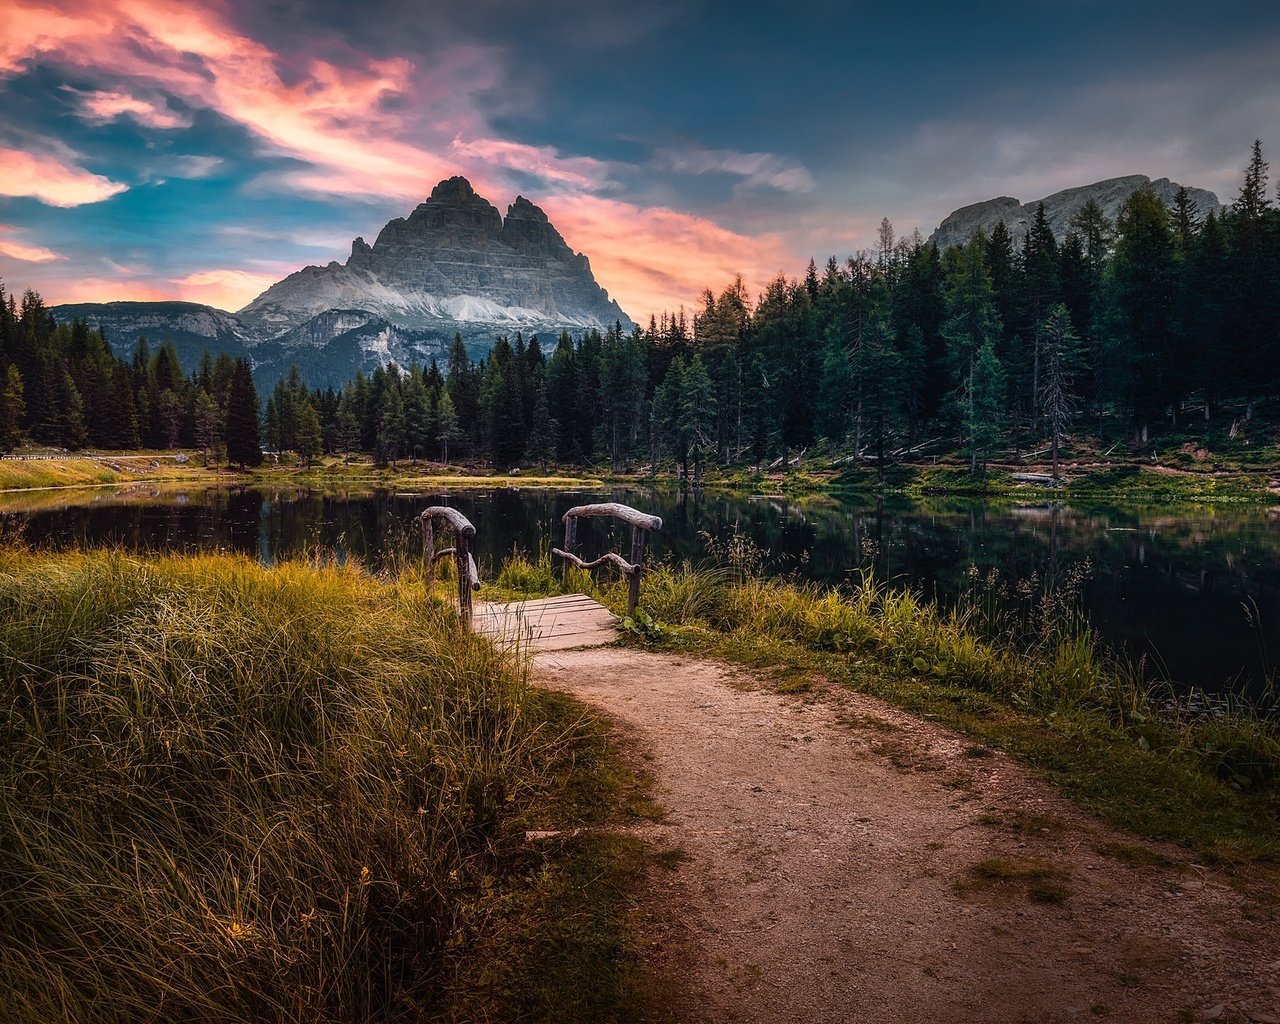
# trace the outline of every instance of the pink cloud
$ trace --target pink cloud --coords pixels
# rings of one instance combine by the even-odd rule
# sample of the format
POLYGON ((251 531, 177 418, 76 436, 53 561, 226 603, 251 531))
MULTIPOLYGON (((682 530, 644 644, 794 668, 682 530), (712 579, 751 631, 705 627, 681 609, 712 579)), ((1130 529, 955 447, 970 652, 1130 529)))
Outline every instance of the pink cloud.
POLYGON ((189 127, 191 123, 189 119, 176 114, 161 102, 143 99, 120 91, 95 91, 80 95, 81 115, 87 120, 98 123, 105 123, 127 115, 144 126, 157 129, 169 129, 189 127))
POLYGON ((607 183, 607 166, 604 162, 588 157, 565 157, 549 146, 535 146, 491 138, 479 138, 468 141, 456 137, 449 146, 451 154, 464 161, 478 162, 483 166, 499 166, 537 176, 547 181, 591 191, 595 191, 607 183))
POLYGON ((706 286, 718 291, 741 273, 753 295, 763 290, 766 283, 784 268, 795 264, 781 235, 746 236, 705 218, 664 208, 640 208, 629 203, 593 196, 559 196, 540 203, 573 248, 589 250, 594 275, 632 317, 643 322, 650 315, 682 304, 691 309, 700 304, 700 293, 706 286))
POLYGON ((65 258, 59 254, 49 249, 39 246, 28 245, 13 238, 3 236, 17 234, 17 229, 7 225, 0 224, 0 255, 24 262, 39 263, 45 263, 65 258))
POLYGON ((171 286, 177 290, 169 295, 187 301, 198 302, 229 310, 239 309, 294 268, 279 272, 271 273, 257 273, 233 269, 218 269, 194 273, 172 281, 171 286))
MULTIPOLYGON (((249 129, 264 149, 301 162, 302 168, 253 182, 261 189, 290 188, 409 202, 420 200, 439 179, 464 172, 484 196, 510 194, 512 170, 539 178, 560 196, 541 202, 564 233, 592 257, 597 277, 634 317, 697 300, 700 290, 743 274, 754 289, 792 262, 778 234, 746 235, 700 217, 660 207, 647 208, 593 194, 612 187, 606 162, 494 137, 478 97, 502 91, 503 63, 489 48, 455 44, 424 68, 404 59, 374 60, 334 43, 324 51, 336 58, 287 57, 238 32, 223 16, 221 5, 174 4, 163 0, 0 0, 0 73, 17 71, 34 62, 70 68, 113 84, 94 101, 99 115, 155 117, 162 105, 137 98, 169 95, 196 109, 211 109, 249 129)), ((745 179, 777 189, 802 191, 811 185, 805 169, 767 154, 716 152, 689 171, 709 170, 708 161, 745 179)), ((235 309, 268 282, 211 270, 207 279, 138 283, 139 297, 161 287, 235 309)), ((103 197, 125 187, 90 175, 81 190, 103 197)), ((127 279, 118 282, 113 298, 134 285, 127 279)))
POLYGON ((34 197, 47 204, 62 207, 72 207, 101 201, 127 190, 127 186, 92 173, 52 155, 32 153, 0 147, 0 164, 4 169, 0 177, 0 195, 34 197))
POLYGON ((167 283, 134 278, 78 277, 72 280, 57 280, 45 283, 40 289, 41 294, 47 304, 54 305, 91 302, 106 302, 127 299, 138 301, 160 301, 174 298, 173 290, 167 283))

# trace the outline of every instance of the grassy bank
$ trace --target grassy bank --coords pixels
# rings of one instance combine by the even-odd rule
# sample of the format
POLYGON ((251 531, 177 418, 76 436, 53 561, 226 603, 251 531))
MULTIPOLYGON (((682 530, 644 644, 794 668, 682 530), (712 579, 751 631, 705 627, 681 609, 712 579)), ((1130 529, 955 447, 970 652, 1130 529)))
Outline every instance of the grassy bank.
MULTIPOLYGON (((1280 729, 1272 692, 1270 713, 1236 700, 1181 699, 1102 647, 1079 613, 1074 594, 1086 581, 1079 570, 1049 593, 1035 583, 973 577, 967 598, 950 610, 906 590, 885 587, 864 573, 846 587, 833 588, 762 574, 764 554, 737 539, 719 547, 706 565, 660 564, 645 577, 640 615, 629 624, 632 642, 723 657, 768 670, 779 690, 806 691, 818 676, 880 697, 966 733, 980 749, 995 746, 1036 767, 1063 791, 1117 825, 1147 837, 1175 841, 1221 861, 1280 860, 1280 729)), ((499 573, 494 586, 511 592, 540 593, 558 588, 549 563, 516 557, 499 573)), ((617 612, 626 606, 622 584, 607 580, 598 585, 575 572, 570 588, 593 588, 617 612)))
MULTIPOLYGON (((872 465, 851 463, 837 450, 823 448, 807 453, 802 465, 756 473, 749 468, 708 467, 703 479, 704 488, 775 495, 799 501, 850 494, 873 494, 917 500, 940 496, 958 496, 1028 502, 1060 501, 1111 506, 1274 504, 1280 501, 1280 449, 1264 448, 1224 463, 1169 457, 1158 463, 1086 452, 1064 465, 1062 484, 1052 486, 1033 478, 1048 476, 1048 465, 993 463, 986 474, 973 475, 962 458, 894 463, 881 478, 872 465)), ((348 460, 328 455, 306 468, 289 455, 245 472, 228 466, 203 467, 199 452, 187 452, 187 463, 176 462, 177 453, 133 452, 86 456, 68 455, 37 459, 0 459, 0 490, 93 486, 133 482, 200 482, 210 484, 288 485, 324 489, 366 488, 413 490, 470 487, 598 488, 604 486, 677 488, 682 482, 665 466, 656 474, 646 467, 627 473, 571 465, 505 472, 486 466, 402 461, 395 466, 378 466, 367 455, 348 460)))
POLYGON ((625 767, 604 725, 567 699, 530 689, 521 666, 480 639, 459 639, 454 613, 411 576, 373 577, 356 567, 286 565, 270 570, 231 556, 135 560, 115 553, 50 555, 0 550, 0 817, 0 1018, 7 1022, 164 1020, 208 1022, 560 1019, 555 994, 584 1009, 576 1020, 628 1019, 645 1008, 626 923, 635 891, 649 867, 644 848, 621 837, 571 840, 528 848, 524 829, 622 822, 653 813, 642 776, 625 767), (564 913, 572 914, 579 942, 564 942, 564 913), (591 958, 605 952, 609 970, 594 970, 591 958))

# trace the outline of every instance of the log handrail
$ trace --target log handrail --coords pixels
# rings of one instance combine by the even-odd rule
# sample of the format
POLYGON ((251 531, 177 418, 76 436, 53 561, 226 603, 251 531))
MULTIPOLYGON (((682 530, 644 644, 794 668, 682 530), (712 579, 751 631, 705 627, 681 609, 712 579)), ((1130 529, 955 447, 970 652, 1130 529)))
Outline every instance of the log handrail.
POLYGON ((646 531, 661 529, 662 521, 660 517, 647 514, 624 504, 610 502, 579 506, 569 509, 562 518, 565 527, 564 548, 553 548, 551 554, 586 571, 607 562, 616 565, 623 574, 629 578, 628 615, 634 615, 638 604, 640 584, 642 575, 646 531), (631 562, 614 552, 607 553, 590 562, 584 561, 574 553, 578 518, 617 518, 631 525, 631 562))
POLYGON ((624 504, 610 502, 579 506, 569 509, 561 519, 567 523, 572 518, 614 517, 645 530, 660 530, 663 522, 660 517, 647 514, 624 504))
POLYGON ((470 550, 470 543, 476 533, 475 528, 468 519, 455 509, 442 506, 432 506, 424 510, 419 517, 423 534, 423 554, 427 588, 432 588, 435 562, 452 554, 457 572, 460 619, 464 631, 470 630, 472 619, 472 592, 480 589, 479 573, 473 556, 470 550), (455 546, 435 552, 435 524, 438 519, 454 530, 455 546))

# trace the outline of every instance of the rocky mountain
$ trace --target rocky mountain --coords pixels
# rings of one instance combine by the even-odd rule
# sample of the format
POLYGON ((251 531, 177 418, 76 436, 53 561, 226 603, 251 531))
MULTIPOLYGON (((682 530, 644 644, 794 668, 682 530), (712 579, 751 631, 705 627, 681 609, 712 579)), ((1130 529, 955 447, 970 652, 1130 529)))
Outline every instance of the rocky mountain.
MULTIPOLYGON (((1069 232, 1071 218, 1091 199, 1096 200, 1110 219, 1114 220, 1125 200, 1142 185, 1150 184, 1170 206, 1180 186, 1166 178, 1153 180, 1144 175, 1128 175, 1060 191, 1042 199, 1025 204, 1011 197, 999 197, 958 209, 945 218, 929 239, 943 249, 966 242, 979 228, 989 235, 997 223, 1003 222, 1018 245, 1024 239, 1040 203, 1044 204, 1047 222, 1060 242, 1069 232)), ((1222 205, 1215 194, 1207 190, 1188 187, 1189 196, 1196 203, 1202 217, 1213 211, 1221 211, 1222 205)))
POLYGON ((365 309, 400 327, 420 328, 446 323, 483 323, 510 330, 517 326, 602 328, 616 321, 631 325, 625 313, 594 280, 587 257, 573 252, 542 210, 521 196, 510 205, 505 218, 461 176, 438 183, 430 197, 408 216, 386 223, 372 246, 356 237, 347 263, 305 268, 276 283, 238 312, 243 318, 295 325, 329 309, 365 309))
POLYGON ((357 237, 346 262, 306 267, 273 285, 235 314, 186 302, 115 302, 54 307, 58 319, 82 319, 102 329, 118 352, 128 352, 142 333, 155 343, 173 341, 184 367, 193 367, 205 350, 249 356, 259 382, 270 384, 295 363, 313 385, 342 384, 356 372, 395 360, 400 365, 444 357, 455 333, 461 334, 474 355, 484 354, 499 334, 556 335, 563 331, 605 330, 616 322, 629 330, 633 322, 594 279, 587 256, 573 252, 543 211, 522 196, 509 206, 505 218, 461 176, 442 181, 409 216, 386 223, 372 246, 357 237))

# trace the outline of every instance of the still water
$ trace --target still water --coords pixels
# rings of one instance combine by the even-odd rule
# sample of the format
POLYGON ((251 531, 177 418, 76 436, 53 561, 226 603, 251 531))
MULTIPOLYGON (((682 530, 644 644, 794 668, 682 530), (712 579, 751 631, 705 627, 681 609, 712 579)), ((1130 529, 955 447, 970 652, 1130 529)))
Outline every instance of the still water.
MULTIPOLYGON (((0 510, 0 527, 38 545, 57 548, 110 545, 138 551, 226 550, 244 552, 267 563, 316 551, 337 551, 377 567, 389 553, 412 550, 417 538, 411 519, 428 504, 448 504, 460 509, 477 527, 476 553, 484 578, 513 546, 531 552, 561 541, 560 515, 572 505, 601 500, 621 500, 663 517, 664 527, 650 542, 655 557, 704 557, 706 533, 722 537, 736 531, 771 553, 771 568, 831 583, 842 581, 873 545, 878 575, 947 600, 963 589, 970 566, 998 570, 1007 581, 1046 576, 1088 559, 1092 568, 1084 599, 1093 624, 1109 643, 1155 660, 1176 682, 1218 690, 1232 684, 1257 688, 1269 658, 1280 659, 1280 518, 1265 509, 1128 510, 1007 505, 949 498, 928 504, 821 501, 797 503, 774 497, 613 489, 562 491, 502 488, 460 490, 452 493, 324 492, 291 489, 131 492, 71 498, 50 507, 0 510)), ((580 526, 580 551, 626 550, 624 536, 600 520, 580 526)))

